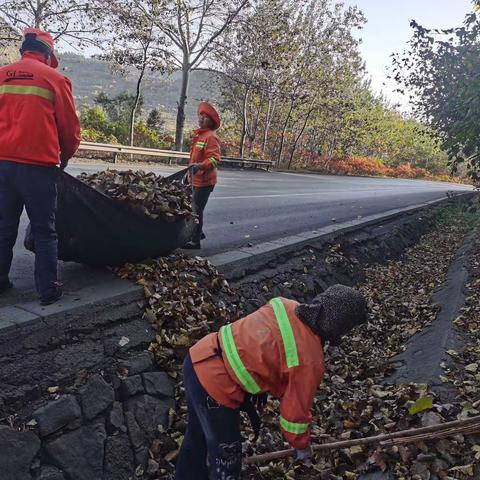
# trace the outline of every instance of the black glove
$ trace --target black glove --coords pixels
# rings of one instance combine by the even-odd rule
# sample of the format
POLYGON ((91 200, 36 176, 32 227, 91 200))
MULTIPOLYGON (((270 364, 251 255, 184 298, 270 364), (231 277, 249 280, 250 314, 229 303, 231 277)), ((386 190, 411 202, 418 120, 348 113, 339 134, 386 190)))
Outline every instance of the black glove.
POLYGON ((265 392, 257 395, 253 395, 250 397, 250 401, 255 407, 260 414, 262 414, 264 410, 268 400, 268 394, 269 393, 265 392))
POLYGON ((190 167, 192 174, 194 175, 201 169, 199 164, 195 163, 193 164, 191 164, 190 167))
POLYGON ((60 163, 60 170, 63 171, 64 171, 67 166, 68 166, 68 160, 62 160, 60 163))

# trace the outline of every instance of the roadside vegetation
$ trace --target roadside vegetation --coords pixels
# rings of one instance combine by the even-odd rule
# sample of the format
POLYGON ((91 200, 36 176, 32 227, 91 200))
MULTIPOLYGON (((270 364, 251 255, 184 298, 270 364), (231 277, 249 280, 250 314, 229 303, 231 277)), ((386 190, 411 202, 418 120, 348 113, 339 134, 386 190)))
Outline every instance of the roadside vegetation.
POLYGON ((479 94, 480 44, 480 1, 474 2, 474 10, 465 19, 463 25, 447 29, 428 29, 412 20, 413 35, 408 50, 394 58, 394 75, 399 84, 399 90, 409 92, 415 116, 432 129, 440 140, 443 150, 447 152, 450 165, 454 171, 466 170, 471 177, 478 181, 480 170, 480 147, 479 132, 480 98, 479 94))
MULTIPOLYGON (((96 51, 97 57, 109 63, 116 74, 129 76, 131 90, 119 93, 107 89, 82 110, 83 139, 92 141, 122 143, 157 148, 189 148, 189 135, 183 132, 195 126, 186 124, 186 105, 201 100, 190 96, 192 72, 206 73, 207 95, 217 92, 214 98, 203 98, 221 105, 223 121, 224 154, 273 160, 278 168, 314 170, 327 173, 447 179, 449 158, 453 168, 462 163, 475 167, 478 115, 475 77, 477 52, 478 22, 476 13, 472 13, 463 27, 439 32, 426 30, 413 21, 414 33, 410 50, 396 60, 395 78, 406 87, 406 94, 414 92, 415 115, 403 115, 397 107, 375 93, 369 83, 359 48, 359 32, 367 21, 360 10, 333 0, 281 0, 161 2, 146 0, 132 4, 126 0, 94 0, 80 6, 71 0, 39 0, 35 3, 18 0, 6 0, 2 9, 2 17, 15 32, 30 23, 51 30, 63 43, 81 51, 96 51), (172 112, 146 111, 142 108, 143 95, 151 77, 165 78, 176 71, 179 89, 175 125, 173 129, 172 112), (122 110, 120 116, 110 107, 114 104, 122 110)), ((461 177, 466 169, 457 169, 461 177)))

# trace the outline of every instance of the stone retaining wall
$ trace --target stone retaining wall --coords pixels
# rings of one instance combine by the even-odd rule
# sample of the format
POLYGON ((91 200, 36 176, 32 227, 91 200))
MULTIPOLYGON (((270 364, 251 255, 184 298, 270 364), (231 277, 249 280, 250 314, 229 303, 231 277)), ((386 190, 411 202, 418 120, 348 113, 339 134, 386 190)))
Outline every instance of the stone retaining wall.
POLYGON ((0 463, 2 480, 64 480, 68 479, 83 480, 130 480, 136 471, 139 475, 146 467, 152 473, 159 467, 153 460, 149 460, 148 450, 158 435, 160 426, 167 427, 170 410, 175 407, 174 394, 174 385, 164 372, 154 371, 153 355, 148 351, 118 364, 118 374, 111 383, 101 373, 93 374, 81 388, 65 389, 57 398, 34 411, 25 431, 14 430, 7 426, 0 426, 0 463))

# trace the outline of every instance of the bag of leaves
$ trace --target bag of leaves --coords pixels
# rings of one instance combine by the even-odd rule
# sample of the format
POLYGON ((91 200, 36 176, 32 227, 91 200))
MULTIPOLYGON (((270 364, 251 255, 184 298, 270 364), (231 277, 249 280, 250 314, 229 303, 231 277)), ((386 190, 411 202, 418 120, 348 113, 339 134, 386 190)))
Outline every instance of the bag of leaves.
POLYGON ((59 259, 98 266, 113 266, 168 254, 189 241, 196 218, 191 209, 190 189, 179 182, 157 176, 153 173, 109 170, 89 175, 83 174, 77 179, 63 171, 59 177, 58 184, 58 203, 56 219, 59 253, 59 259))

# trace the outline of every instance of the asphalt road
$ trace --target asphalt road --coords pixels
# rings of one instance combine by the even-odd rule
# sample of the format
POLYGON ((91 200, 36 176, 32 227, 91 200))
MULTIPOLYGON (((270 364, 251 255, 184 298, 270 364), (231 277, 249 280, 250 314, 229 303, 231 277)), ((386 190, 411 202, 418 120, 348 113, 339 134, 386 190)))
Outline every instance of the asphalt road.
MULTIPOLYGON (((241 171, 226 169, 219 172, 219 182, 212 195, 206 209, 204 229, 207 237, 198 253, 206 256, 227 251, 250 244, 256 244, 303 232, 309 232, 332 223, 332 218, 338 223, 356 218, 445 197, 447 190, 466 191, 468 187, 451 184, 412 180, 356 177, 324 176, 318 175, 255 171, 241 171)), ((11 278, 16 288, 9 294, 0 298, 0 306, 34 298, 33 269, 34 256, 23 248, 24 231, 29 219, 23 214, 18 240, 15 249, 11 278)), ((60 275, 68 292, 91 284, 108 275, 104 272, 80 265, 60 262, 60 275)), ((95 171, 105 169, 106 164, 72 164, 68 169, 69 174, 76 175, 83 171, 95 171)), ((173 173, 178 167, 146 167, 158 173, 165 174, 173 173)))

